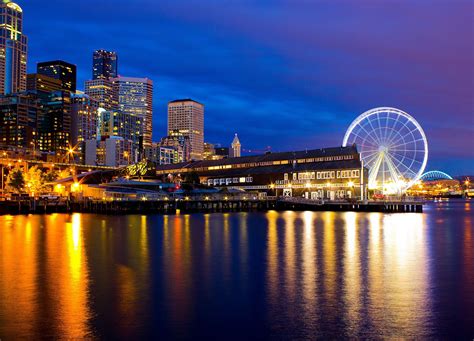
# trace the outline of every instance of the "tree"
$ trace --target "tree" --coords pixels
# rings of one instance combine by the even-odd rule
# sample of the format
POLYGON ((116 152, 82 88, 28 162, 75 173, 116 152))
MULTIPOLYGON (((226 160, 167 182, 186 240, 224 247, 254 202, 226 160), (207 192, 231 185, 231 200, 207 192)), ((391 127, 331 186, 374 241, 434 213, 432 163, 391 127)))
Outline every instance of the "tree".
POLYGON ((72 176, 72 174, 69 168, 68 168, 61 170, 58 175, 57 178, 58 179, 62 179, 67 178, 72 176))
POLYGON ((32 166, 24 176, 24 180, 28 191, 33 194, 37 194, 42 192, 44 188, 43 173, 37 166, 32 166))
POLYGON ((6 182, 6 185, 7 189, 13 192, 17 193, 21 193, 23 190, 25 183, 23 172, 20 168, 15 168, 9 172, 6 182))
POLYGON ((45 183, 49 183, 54 181, 58 179, 58 172, 53 169, 49 170, 51 171, 45 172, 43 174, 43 180, 45 183))

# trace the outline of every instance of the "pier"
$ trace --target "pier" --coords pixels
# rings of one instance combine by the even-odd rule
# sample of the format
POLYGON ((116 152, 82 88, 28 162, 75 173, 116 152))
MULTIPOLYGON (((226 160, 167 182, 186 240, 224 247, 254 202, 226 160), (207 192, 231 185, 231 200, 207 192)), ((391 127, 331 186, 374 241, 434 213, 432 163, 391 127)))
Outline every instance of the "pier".
POLYGON ((218 197, 172 198, 167 197, 155 200, 103 200, 84 198, 79 200, 63 197, 51 200, 47 199, 21 198, 14 200, 2 201, 0 205, 0 214, 36 214, 62 212, 73 212, 115 214, 126 214, 141 213, 154 214, 197 213, 224 212, 283 210, 304 211, 344 211, 367 212, 400 213, 407 213, 411 212, 422 213, 424 203, 420 201, 407 200, 395 201, 335 201, 313 200, 301 198, 277 197, 222 198, 218 197))

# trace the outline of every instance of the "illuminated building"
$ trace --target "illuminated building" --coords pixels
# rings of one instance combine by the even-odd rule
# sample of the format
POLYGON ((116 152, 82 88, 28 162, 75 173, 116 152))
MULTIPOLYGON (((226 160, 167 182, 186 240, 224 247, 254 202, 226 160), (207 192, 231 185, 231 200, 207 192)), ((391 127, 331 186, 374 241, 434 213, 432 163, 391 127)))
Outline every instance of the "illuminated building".
POLYGON ((190 158, 193 160, 203 160, 204 144, 204 105, 193 100, 189 99, 181 99, 179 100, 175 100, 168 103, 168 133, 170 136, 173 131, 178 131, 179 133, 189 137, 190 141, 190 158))
POLYGON ((112 81, 108 79, 96 79, 94 80, 89 80, 85 82, 85 93, 92 98, 98 101, 99 107, 109 111, 114 111, 118 110, 118 95, 112 81))
POLYGON ((44 75, 35 73, 33 74, 27 74, 27 91, 39 91, 46 92, 57 91, 62 89, 62 84, 60 80, 44 75))
POLYGON ((188 172, 196 172, 199 176, 201 183, 216 187, 231 187, 240 188, 244 190, 264 192, 271 195, 302 197, 309 199, 316 199, 333 200, 355 198, 366 198, 367 170, 362 165, 356 146, 350 146, 302 151, 275 153, 218 160, 209 160, 157 166, 157 176, 169 175, 185 177, 188 172))
POLYGON ((54 152, 59 155, 66 155, 71 145, 71 93, 68 91, 53 91, 55 92, 43 93, 38 93, 42 105, 42 109, 38 115, 39 150, 46 152, 54 152))
POLYGON ((23 11, 16 3, 6 0, 0 1, 0 94, 10 94, 20 92, 26 90, 27 46, 27 37, 22 33, 23 29, 23 11))
POLYGON ((235 134, 235 136, 233 140, 231 145, 232 149, 232 157, 241 157, 241 144, 240 142, 237 134, 235 134))
POLYGON ((145 78, 119 77, 110 80, 113 82, 118 99, 118 111, 133 116, 139 117, 142 125, 141 130, 143 138, 143 147, 151 146, 152 142, 152 129, 153 107, 153 84, 152 80, 145 78))
POLYGON ((131 141, 122 138, 117 136, 113 136, 111 137, 103 138, 99 141, 95 140, 96 139, 86 141, 85 146, 85 165, 99 165, 113 167, 128 165, 130 164, 130 155, 132 152, 133 145, 131 141))
POLYGON ((84 144, 86 140, 97 139, 98 109, 99 109, 97 101, 84 94, 73 94, 71 99, 72 105, 72 117, 71 121, 72 123, 71 134, 72 146, 76 147, 77 155, 82 163, 84 160, 84 144))
POLYGON ((224 148, 227 150, 222 153, 222 151, 219 155, 218 153, 223 148, 219 147, 216 147, 219 145, 215 145, 210 143, 205 142, 204 144, 204 148, 203 159, 206 160, 219 160, 228 157, 228 148, 224 148))
POLYGON ((51 61, 43 62, 37 64, 37 73, 41 75, 45 75, 58 80, 61 81, 61 90, 68 91, 72 92, 72 93, 76 92, 76 65, 71 64, 67 62, 60 60, 51 61))
POLYGON ((204 146, 203 157, 204 160, 213 160, 214 155, 215 157, 215 152, 214 145, 210 143, 206 142, 204 142, 204 146))
POLYGON ((37 98, 27 94, 22 93, 4 96, 0 96, 0 145, 5 146, 11 146, 34 149, 36 147, 37 139, 37 117, 40 107, 37 98))
POLYGON ((189 161, 190 159, 191 145, 189 136, 186 136, 178 131, 174 130, 176 131, 171 131, 169 136, 163 137, 160 142, 160 145, 166 147, 174 147, 177 152, 178 156, 175 163, 189 161))
POLYGON ((97 128, 98 126, 97 140, 101 140, 110 137, 122 137, 125 141, 129 141, 132 145, 129 156, 129 161, 133 163, 138 161, 141 121, 139 117, 134 116, 120 112, 107 111, 99 107, 98 112, 98 117, 97 128))
POLYGON ((176 147, 170 146, 163 146, 159 143, 152 143, 152 146, 148 147, 145 147, 145 158, 150 161, 154 162, 156 164, 169 164, 178 163, 182 154, 180 153, 180 149, 176 147))
POLYGON ((114 52, 102 50, 96 50, 93 54, 93 61, 92 78, 93 80, 100 79, 105 79, 114 78, 118 76, 118 55, 114 52))

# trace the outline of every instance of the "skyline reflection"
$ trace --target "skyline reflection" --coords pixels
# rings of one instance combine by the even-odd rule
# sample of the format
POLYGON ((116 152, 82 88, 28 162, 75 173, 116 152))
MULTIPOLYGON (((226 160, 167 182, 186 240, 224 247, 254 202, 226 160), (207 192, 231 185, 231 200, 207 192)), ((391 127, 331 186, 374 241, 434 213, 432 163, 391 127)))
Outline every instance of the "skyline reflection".
POLYGON ((55 214, 40 216, 0 216, 0 338, 124 338, 189 337, 216 338, 231 330, 234 337, 247 338, 252 335, 264 338, 284 335, 300 338, 322 337, 375 338, 397 337, 410 338, 454 335, 466 336, 466 326, 474 325, 474 275, 474 247, 471 203, 458 203, 456 214, 445 215, 446 210, 433 205, 423 214, 404 214, 312 212, 286 212, 164 215, 99 216, 86 214, 55 214))

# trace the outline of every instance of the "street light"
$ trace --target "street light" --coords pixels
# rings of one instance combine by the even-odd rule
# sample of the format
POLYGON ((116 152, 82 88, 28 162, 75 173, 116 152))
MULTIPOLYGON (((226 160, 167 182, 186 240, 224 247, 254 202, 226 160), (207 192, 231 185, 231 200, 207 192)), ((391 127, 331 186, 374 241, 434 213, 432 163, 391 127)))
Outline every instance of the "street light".
POLYGON ((72 158, 74 162, 74 153, 75 151, 73 147, 71 147, 67 150, 68 162, 69 163, 71 163, 71 158, 72 158))

